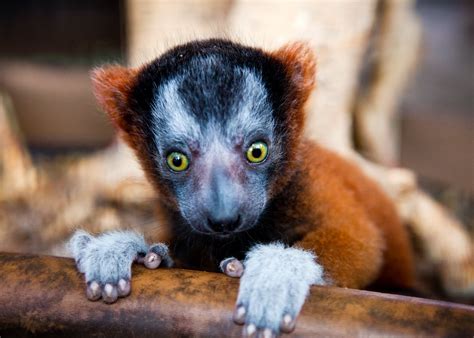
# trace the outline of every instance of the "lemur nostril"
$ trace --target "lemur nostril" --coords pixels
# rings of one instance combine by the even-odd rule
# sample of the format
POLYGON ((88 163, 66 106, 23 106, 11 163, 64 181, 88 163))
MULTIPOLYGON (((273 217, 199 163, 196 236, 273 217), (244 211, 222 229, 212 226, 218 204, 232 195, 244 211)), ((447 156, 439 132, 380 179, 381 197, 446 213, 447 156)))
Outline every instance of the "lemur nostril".
POLYGON ((232 217, 218 217, 216 218, 208 217, 207 221, 210 229, 215 232, 231 232, 238 228, 240 224, 241 220, 240 214, 232 217))

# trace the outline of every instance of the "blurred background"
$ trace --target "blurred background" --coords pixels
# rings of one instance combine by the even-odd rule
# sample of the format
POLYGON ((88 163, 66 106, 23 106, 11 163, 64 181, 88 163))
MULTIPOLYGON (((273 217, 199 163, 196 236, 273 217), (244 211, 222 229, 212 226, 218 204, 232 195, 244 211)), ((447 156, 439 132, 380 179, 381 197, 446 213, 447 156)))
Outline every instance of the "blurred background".
MULTIPOLYGON (((126 62, 129 25, 134 22, 127 22, 127 4, 123 1, 42 1, 24 0, 19 2, 3 1, 0 5, 0 87, 12 98, 19 123, 29 146, 38 151, 62 151, 102 147, 110 141, 113 134, 103 115, 98 112, 91 92, 88 74, 91 67, 109 62, 126 62)), ((415 10, 423 25, 423 38, 417 67, 413 72, 413 76, 401 96, 397 113, 400 117, 401 135, 400 164, 413 169, 423 177, 447 185, 474 192, 473 124, 474 56, 474 7, 470 1, 433 1, 425 0, 416 2, 415 10)), ((170 28, 166 43, 171 45, 176 33, 175 26, 170 28)))
POLYGON ((0 119, 0 173, 3 177, 0 189, 0 250, 47 252, 59 252, 56 246, 78 225, 91 227, 97 231, 115 227, 149 225, 152 212, 148 206, 136 206, 152 196, 146 188, 127 185, 126 194, 115 188, 119 180, 103 178, 111 175, 109 166, 95 162, 98 157, 118 164, 111 168, 136 165, 110 158, 110 148, 117 147, 111 126, 97 107, 90 87, 89 70, 106 62, 139 65, 176 43, 196 38, 223 36, 271 49, 293 39, 306 39, 313 44, 319 59, 318 89, 310 107, 308 135, 343 154, 354 150, 382 168, 408 168, 415 174, 422 189, 460 220, 463 227, 472 237, 474 225, 474 3, 470 1, 391 0, 255 1, 235 0, 217 1, 126 0, 120 1, 90 0, 74 1, 42 0, 0 1, 0 92, 3 108, 0 119), (107 193, 92 201, 84 196, 91 194, 90 185, 100 186, 108 181, 107 193), (71 176, 76 183, 89 180, 91 176, 99 177, 85 189, 71 188, 71 176), (71 206, 72 200, 82 200, 81 204, 71 206), (116 211, 118 202, 125 213, 116 211))

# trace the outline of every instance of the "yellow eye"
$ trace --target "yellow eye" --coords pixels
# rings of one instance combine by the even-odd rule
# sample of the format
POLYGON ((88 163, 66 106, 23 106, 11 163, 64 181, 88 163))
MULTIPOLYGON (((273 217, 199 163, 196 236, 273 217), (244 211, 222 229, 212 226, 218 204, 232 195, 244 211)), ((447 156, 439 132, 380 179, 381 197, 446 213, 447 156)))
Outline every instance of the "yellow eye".
POLYGON ((174 171, 179 172, 183 171, 187 169, 189 165, 189 161, 186 155, 183 154, 179 152, 171 152, 167 157, 167 163, 170 168, 174 171))
POLYGON ((246 153, 247 158, 249 162, 254 163, 259 163, 263 162, 266 158, 268 153, 268 148, 266 144, 266 143, 259 141, 261 142, 256 142, 251 145, 248 149, 246 153))

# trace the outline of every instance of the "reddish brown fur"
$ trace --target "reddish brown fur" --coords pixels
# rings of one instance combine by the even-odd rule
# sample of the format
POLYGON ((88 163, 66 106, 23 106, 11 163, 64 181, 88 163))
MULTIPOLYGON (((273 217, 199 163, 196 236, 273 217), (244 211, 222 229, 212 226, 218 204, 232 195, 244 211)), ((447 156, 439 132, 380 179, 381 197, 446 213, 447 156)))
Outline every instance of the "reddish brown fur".
POLYGON ((156 184, 157 180, 155 178, 154 163, 149 154, 141 123, 142 122, 139 116, 129 109, 129 94, 136 81, 141 69, 134 69, 118 66, 108 66, 110 67, 99 68, 93 71, 91 75, 94 93, 103 110, 107 113, 121 137, 134 151, 143 168, 148 180, 152 183, 159 194, 162 201, 171 206, 176 206, 176 201, 166 188, 156 184))
MULTIPOLYGON (((129 126, 124 125, 123 114, 128 109, 127 106, 128 93, 133 85, 138 71, 120 66, 110 66, 105 68, 99 68, 92 71, 91 75, 94 93, 99 103, 106 113, 107 112, 111 120, 119 131, 124 130, 128 130, 129 126)), ((122 136, 127 137, 127 135, 122 136)))
POLYGON ((314 54, 309 46, 300 42, 285 46, 272 54, 284 63, 295 87, 294 98, 297 103, 289 113, 296 122, 292 131, 292 148, 303 157, 297 162, 304 166, 297 171, 302 173, 293 184, 304 188, 298 195, 298 201, 292 204, 296 210, 287 209, 287 213, 294 213, 291 219, 302 219, 309 218, 317 222, 307 225, 303 231, 303 239, 295 244, 314 251, 330 277, 337 285, 358 288, 365 287, 377 279, 379 284, 409 288, 414 286, 414 272, 412 252, 407 232, 401 223, 393 204, 373 181, 369 179, 354 165, 310 142, 300 142, 306 117, 303 107, 315 85, 316 64, 314 54))
MULTIPOLYGON (((278 216, 275 220, 276 226, 280 226, 287 237, 296 239, 295 245, 314 251, 329 277, 336 285, 354 288, 363 288, 378 280, 380 284, 408 288, 414 286, 414 274, 411 249, 408 236, 397 215, 393 205, 376 184, 366 177, 357 167, 334 154, 308 141, 302 141, 305 117, 303 106, 314 87, 315 59, 311 49, 302 43, 288 45, 269 55, 280 60, 286 68, 290 82, 288 115, 291 123, 288 131, 290 136, 289 145, 294 157, 289 162, 291 175, 281 175, 270 189, 270 194, 275 195, 285 186, 278 198, 282 203, 277 205, 278 216)), ((170 195, 157 186, 150 157, 146 149, 142 135, 129 122, 131 113, 127 105, 128 92, 139 71, 114 67, 94 72, 94 89, 99 101, 127 142, 136 152, 148 177, 161 194, 170 195)), ((160 218, 164 221, 163 227, 166 228, 167 215, 163 208, 160 218)))
MULTIPOLYGON (((302 42, 295 42, 284 46, 268 55, 279 60, 285 67, 289 81, 289 91, 287 100, 291 102, 288 106, 288 112, 287 110, 289 125, 286 127, 289 135, 288 149, 297 149, 302 137, 302 131, 305 125, 306 117, 304 106, 315 86, 316 64, 316 58, 311 48, 306 44, 302 42)), ((268 195, 272 196, 276 194, 287 184, 289 179, 288 175, 282 175, 271 188, 272 188, 268 195)), ((289 161, 287 172, 293 172, 293 167, 296 161, 292 157, 297 152, 291 151, 289 161)))
POLYGON ((379 279, 382 285, 409 288, 414 286, 414 274, 411 248, 406 230, 400 222, 393 205, 377 186, 362 173, 358 168, 334 154, 310 142, 302 144, 301 152, 304 156, 301 171, 306 174, 300 176, 298 185, 306 188, 298 195, 300 200, 294 204, 298 210, 294 210, 295 213, 308 213, 310 219, 318 220, 318 226, 310 225, 303 239, 295 245, 313 250, 333 281, 338 285, 354 288, 363 288, 379 279))

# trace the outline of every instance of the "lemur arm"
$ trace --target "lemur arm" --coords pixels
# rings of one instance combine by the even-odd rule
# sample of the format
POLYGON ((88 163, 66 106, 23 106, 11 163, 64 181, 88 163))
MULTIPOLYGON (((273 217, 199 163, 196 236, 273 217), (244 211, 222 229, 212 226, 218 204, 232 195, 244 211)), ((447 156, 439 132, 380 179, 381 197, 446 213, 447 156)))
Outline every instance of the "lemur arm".
POLYGON ((295 325, 295 321, 308 294, 310 285, 337 285, 357 288, 365 286, 377 276, 382 263, 382 246, 372 244, 381 242, 380 235, 375 227, 361 213, 357 216, 357 209, 347 205, 336 213, 338 220, 328 216, 323 223, 291 247, 286 247, 280 243, 254 246, 248 253, 244 262, 245 270, 242 276, 234 318, 237 324, 247 324, 244 328, 244 336, 252 336, 258 329, 271 335, 280 331, 291 332, 295 325), (340 222, 348 219, 347 227, 340 222))
POLYGON ((295 245, 315 252, 326 273, 333 281, 335 285, 356 288, 363 288, 376 281, 383 282, 385 286, 408 288, 414 287, 415 279, 411 249, 407 231, 401 222, 392 204, 375 183, 371 182, 359 169, 349 162, 311 142, 306 142, 301 150, 305 155, 302 165, 305 175, 300 175, 296 185, 302 190, 290 213, 305 215, 307 219, 316 221, 317 226, 307 227, 302 237, 295 245))
POLYGON ((234 314, 234 321, 238 324, 246 324, 243 330, 243 337, 252 337, 261 334, 265 337, 273 337, 279 332, 290 332, 294 329, 296 317, 300 311, 309 292, 310 285, 325 285, 323 267, 319 264, 313 253, 299 248, 287 247, 283 244, 278 242, 269 244, 260 244, 253 247, 247 254, 244 262, 245 270, 241 278, 236 308, 234 314))
MULTIPOLYGON (((309 291, 310 285, 333 285, 357 288, 363 288, 376 279, 382 267, 384 243, 381 232, 368 216, 363 204, 357 197, 334 172, 326 162, 320 166, 315 159, 315 167, 304 168, 305 175, 299 175, 297 180, 291 184, 295 190, 287 189, 289 196, 284 196, 285 212, 278 221, 297 225, 299 220, 305 220, 308 224, 290 227, 292 232, 302 232, 302 238, 289 247, 279 244, 257 245, 249 251, 244 262, 245 270, 242 276, 234 319, 238 323, 245 324, 244 335, 251 336, 257 331, 268 331, 269 335, 280 331, 287 332, 294 328, 295 320, 309 291)), ((312 153, 307 152, 307 160, 311 160, 312 153)))
POLYGON ((319 216, 319 224, 299 241, 294 244, 294 246, 313 252, 317 255, 319 264, 323 266, 326 278, 332 284, 343 287, 358 288, 364 288, 376 279, 380 272, 383 262, 383 256, 384 244, 380 230, 373 224, 362 209, 347 196, 342 194, 335 198, 329 209, 319 216))
POLYGON ((86 292, 88 299, 95 301, 101 298, 107 303, 114 303, 118 297, 125 297, 131 292, 131 266, 134 261, 143 264, 150 269, 155 269, 159 266, 170 266, 174 263, 169 255, 167 246, 161 243, 148 245, 143 236, 133 231, 112 231, 104 233, 96 237, 82 230, 77 230, 68 244, 80 272, 84 273, 87 286, 86 292))

